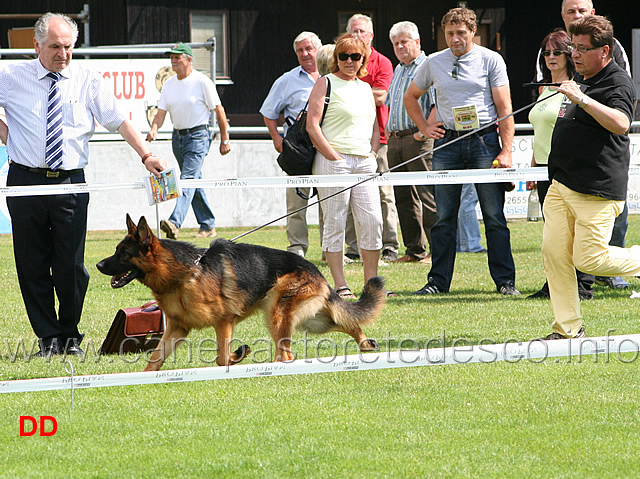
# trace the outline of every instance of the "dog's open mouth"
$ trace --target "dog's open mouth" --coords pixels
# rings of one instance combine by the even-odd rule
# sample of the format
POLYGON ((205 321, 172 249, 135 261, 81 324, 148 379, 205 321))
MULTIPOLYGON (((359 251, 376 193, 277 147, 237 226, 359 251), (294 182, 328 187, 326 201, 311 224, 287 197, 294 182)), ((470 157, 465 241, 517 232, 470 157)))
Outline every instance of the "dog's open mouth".
POLYGON ((137 277, 138 273, 137 271, 131 271, 129 272, 112 276, 110 284, 112 288, 120 288, 124 286, 130 282, 137 277))

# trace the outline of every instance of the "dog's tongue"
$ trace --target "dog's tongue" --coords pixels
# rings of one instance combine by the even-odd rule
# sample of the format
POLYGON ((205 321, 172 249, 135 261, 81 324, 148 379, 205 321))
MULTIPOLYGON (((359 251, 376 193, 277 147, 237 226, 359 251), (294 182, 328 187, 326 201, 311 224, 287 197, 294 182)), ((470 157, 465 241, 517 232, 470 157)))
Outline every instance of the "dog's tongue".
POLYGON ((123 274, 112 276, 110 284, 113 289, 123 286, 123 283, 121 280, 126 277, 128 273, 124 273, 123 274))

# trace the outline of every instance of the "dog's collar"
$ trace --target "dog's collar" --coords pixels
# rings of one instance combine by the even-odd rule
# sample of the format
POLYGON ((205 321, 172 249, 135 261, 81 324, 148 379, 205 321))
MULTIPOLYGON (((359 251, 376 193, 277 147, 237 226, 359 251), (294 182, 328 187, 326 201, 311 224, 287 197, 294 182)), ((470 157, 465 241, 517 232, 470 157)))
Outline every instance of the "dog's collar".
POLYGON ((196 259, 194 263, 195 263, 196 266, 199 266, 200 262, 201 259, 203 255, 199 255, 196 259))

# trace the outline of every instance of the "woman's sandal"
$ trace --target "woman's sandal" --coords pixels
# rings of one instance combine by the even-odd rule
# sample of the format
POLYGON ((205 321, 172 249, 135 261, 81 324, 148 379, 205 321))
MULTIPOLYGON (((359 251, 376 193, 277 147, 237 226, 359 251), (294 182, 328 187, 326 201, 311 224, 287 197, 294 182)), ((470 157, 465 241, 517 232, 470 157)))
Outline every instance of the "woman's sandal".
POLYGON ((392 291, 386 291, 386 296, 389 297, 397 297, 397 294, 392 291))
POLYGON ((356 299, 356 297, 352 292, 348 286, 344 286, 346 287, 341 287, 337 289, 336 290, 336 294, 343 299, 356 299))

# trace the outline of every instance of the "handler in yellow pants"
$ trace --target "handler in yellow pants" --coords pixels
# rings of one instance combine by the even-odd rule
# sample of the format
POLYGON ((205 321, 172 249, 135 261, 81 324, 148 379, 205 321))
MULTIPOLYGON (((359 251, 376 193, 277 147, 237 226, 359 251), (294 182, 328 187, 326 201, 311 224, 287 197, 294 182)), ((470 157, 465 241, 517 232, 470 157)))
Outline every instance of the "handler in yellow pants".
POLYGON ((544 225, 542 254, 549 285, 552 308, 555 319, 553 323, 554 331, 566 337, 573 337, 580 331, 582 324, 577 282, 575 280, 575 269, 602 276, 640 276, 640 247, 622 248, 608 245, 615 220, 624 207, 624 201, 607 200, 601 197, 579 193, 554 180, 548 191, 544 205, 544 225))
POLYGON ((564 96, 554 129, 548 161, 548 171, 551 184, 544 203, 543 259, 554 317, 553 332, 543 339, 550 340, 584 337, 575 269, 600 276, 640 275, 640 247, 622 248, 608 245, 616 218, 623 210, 626 197, 630 159, 628 134, 631 121, 635 96, 635 86, 625 71, 612 60, 614 41, 612 24, 607 18, 590 14, 572 22, 568 27, 573 40, 569 47, 577 72, 573 80, 563 81, 556 91, 564 96))

